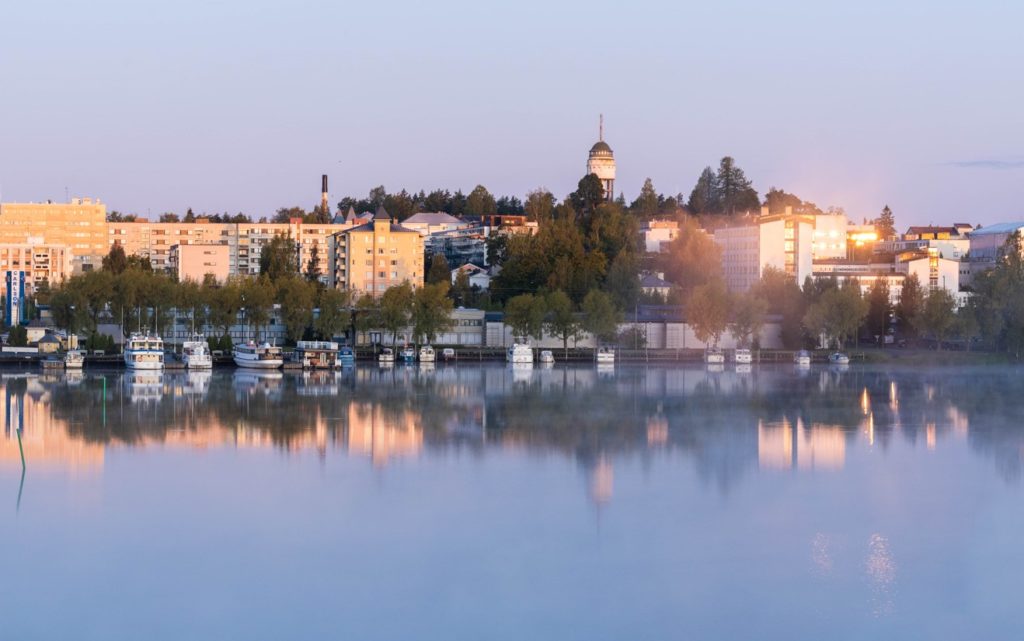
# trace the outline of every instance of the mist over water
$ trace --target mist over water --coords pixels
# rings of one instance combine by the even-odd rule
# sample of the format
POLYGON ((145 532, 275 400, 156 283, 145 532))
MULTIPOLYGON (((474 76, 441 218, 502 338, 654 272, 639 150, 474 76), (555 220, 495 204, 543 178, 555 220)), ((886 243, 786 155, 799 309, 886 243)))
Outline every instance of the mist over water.
POLYGON ((750 373, 696 367, 511 369, 496 364, 429 369, 364 367, 339 373, 58 374, 4 372, 0 380, 3 431, 0 440, 0 610, 6 638, 151 639, 414 638, 569 639, 762 638, 1020 638, 1016 582, 1024 567, 1021 474, 1024 457, 1024 385, 1019 368, 938 369, 754 367, 750 373))

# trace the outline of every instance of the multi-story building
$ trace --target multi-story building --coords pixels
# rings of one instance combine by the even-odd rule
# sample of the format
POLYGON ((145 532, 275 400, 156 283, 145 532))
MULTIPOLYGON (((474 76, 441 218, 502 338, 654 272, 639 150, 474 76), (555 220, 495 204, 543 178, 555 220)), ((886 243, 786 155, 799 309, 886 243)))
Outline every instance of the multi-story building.
POLYGON ((392 220, 382 206, 377 211, 371 222, 334 234, 331 256, 332 272, 331 280, 334 287, 349 290, 357 294, 367 293, 378 296, 391 286, 407 281, 415 288, 422 287, 424 276, 424 249, 423 238, 419 232, 406 228, 392 220))
POLYGON ((189 280, 202 283, 208 276, 218 283, 224 283, 231 274, 230 269, 230 247, 226 244, 196 244, 176 245, 171 248, 169 260, 170 270, 181 281, 189 280))
POLYGON ((651 253, 657 253, 663 250, 666 245, 676 239, 679 234, 679 226, 678 222, 669 220, 652 220, 644 223, 640 230, 641 239, 646 252, 651 253))
MULTIPOLYGON (((55 286, 71 276, 73 271, 72 253, 66 245, 0 244, 0 272, 17 271, 25 273, 24 289, 30 295, 34 294, 37 288, 44 284, 55 286)), ((6 296, 7 292, 5 287, 2 294, 6 296)))
POLYGON ((814 216, 814 226, 812 252, 812 259, 818 259, 846 258, 848 252, 847 239, 849 223, 845 214, 820 214, 814 216))
POLYGON ((784 215, 770 215, 764 207, 761 216, 748 226, 716 229, 713 237, 722 250, 723 270, 727 286, 731 291, 740 292, 746 291, 758 281, 766 268, 772 267, 791 275, 799 283, 812 274, 812 261, 814 242, 814 215, 792 214, 789 207, 784 215))
POLYGON ((74 272, 88 271, 99 267, 108 250, 106 214, 106 206, 98 200, 86 198, 74 198, 68 203, 0 203, 0 244, 13 245, 32 245, 65 246, 69 252, 74 272))
POLYGON ((454 231, 471 227, 471 223, 462 220, 444 212, 429 213, 421 212, 412 215, 401 222, 404 227, 418 231, 421 235, 426 236, 434 234, 454 231))

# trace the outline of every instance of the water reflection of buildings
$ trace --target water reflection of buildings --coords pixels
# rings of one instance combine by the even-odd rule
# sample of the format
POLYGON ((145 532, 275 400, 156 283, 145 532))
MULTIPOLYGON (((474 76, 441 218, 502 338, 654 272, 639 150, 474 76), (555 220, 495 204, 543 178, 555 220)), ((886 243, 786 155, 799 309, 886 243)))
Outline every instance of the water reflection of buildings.
POLYGON ((798 417, 795 425, 787 418, 774 422, 758 421, 758 464, 763 469, 839 470, 844 467, 846 453, 846 437, 841 427, 816 424, 806 428, 802 419, 798 417))
POLYGON ((417 455, 423 448, 423 431, 415 413, 408 409, 395 411, 377 403, 365 402, 352 402, 347 409, 346 446, 349 452, 369 457, 375 467, 382 467, 394 458, 417 455))

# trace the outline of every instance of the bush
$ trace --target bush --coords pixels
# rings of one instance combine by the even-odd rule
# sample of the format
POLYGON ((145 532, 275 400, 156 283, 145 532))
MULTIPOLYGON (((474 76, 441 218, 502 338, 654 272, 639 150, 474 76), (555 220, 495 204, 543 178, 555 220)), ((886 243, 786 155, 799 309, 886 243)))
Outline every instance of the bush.
POLYGON ((646 347, 646 334, 643 329, 636 327, 627 327, 618 333, 617 338, 617 344, 621 347, 627 349, 642 349, 646 347))
POLYGON ((8 335, 7 344, 12 347, 24 347, 28 345, 27 329, 21 325, 11 326, 11 328, 8 335))

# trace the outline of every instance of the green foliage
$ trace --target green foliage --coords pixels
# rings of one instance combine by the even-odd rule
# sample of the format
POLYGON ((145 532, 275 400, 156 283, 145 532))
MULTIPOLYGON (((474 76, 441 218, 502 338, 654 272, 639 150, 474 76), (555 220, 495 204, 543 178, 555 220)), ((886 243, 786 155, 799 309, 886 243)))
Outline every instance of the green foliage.
POLYGON ((633 349, 642 349, 646 347, 647 343, 647 338, 646 333, 640 326, 632 326, 624 328, 620 331, 616 339, 617 344, 626 348, 633 349))
POLYGON ((379 307, 380 313, 380 321, 381 327, 392 335, 392 342, 397 341, 397 332, 410 325, 413 301, 413 291, 411 285, 407 282, 387 288, 381 298, 379 307))
POLYGON ((547 313, 544 327, 549 334, 562 339, 564 352, 567 356, 568 342, 571 338, 574 342, 582 335, 582 326, 574 311, 571 299, 563 291, 557 290, 547 295, 545 302, 547 313))
POLYGON ((319 264, 319 244, 314 244, 310 251, 310 255, 304 270, 304 276, 308 282, 319 284, 319 280, 321 275, 319 264))
POLYGON ((83 344, 84 349, 90 352, 99 350, 108 354, 116 352, 116 344, 114 339, 111 335, 96 333, 98 332, 92 331, 83 344))
POLYGON ((668 245, 667 250, 659 255, 657 259, 667 280, 675 284, 681 291, 683 299, 688 298, 694 288, 721 278, 722 272, 721 250, 711 237, 700 228, 695 219, 688 217, 682 220, 677 238, 668 245))
POLYGON ((583 328, 592 335, 600 342, 606 342, 614 340, 617 335, 618 325, 622 317, 621 313, 615 306, 610 296, 600 290, 592 290, 584 297, 581 307, 583 314, 583 328))
POLYGON ((351 292, 328 288, 321 292, 318 305, 319 309, 319 314, 314 324, 314 330, 321 339, 330 340, 344 332, 352 322, 352 315, 348 308, 351 301, 351 292))
POLYGON ((729 327, 733 336, 740 347, 750 347, 752 341, 756 342, 763 326, 768 304, 753 292, 743 294, 733 297, 733 317, 729 327))
POLYGON ((116 241, 106 256, 102 260, 101 265, 103 270, 112 273, 116 275, 120 274, 126 270, 128 265, 128 259, 123 247, 116 241))
POLYGON ((427 273, 426 282, 431 284, 444 283, 450 283, 451 269, 447 260, 444 254, 438 253, 433 255, 430 262, 430 266, 427 273))
POLYGON ((295 274, 297 270, 297 258, 295 242, 288 233, 287 235, 276 235, 263 245, 260 252, 259 265, 260 275, 268 278, 271 282, 275 282, 281 278, 295 274))
POLYGON ((300 340, 313 322, 313 311, 316 294, 316 286, 294 274, 280 279, 276 285, 277 289, 275 299, 280 302, 282 318, 288 339, 293 342, 300 340))
POLYGON ((543 298, 529 294, 520 294, 508 300, 505 307, 504 323, 512 329, 513 336, 518 339, 533 337, 538 339, 542 337, 546 310, 543 298))
POLYGON ((803 292, 792 276, 776 268, 768 267, 762 273, 762 277, 754 286, 750 292, 765 303, 767 312, 781 316, 780 338, 786 349, 799 349, 804 343, 803 321, 807 303, 803 292))
POLYGON ((792 213, 797 214, 820 215, 824 212, 814 203, 808 201, 804 201, 795 195, 786 192, 782 190, 771 187, 765 197, 764 205, 768 207, 768 213, 771 215, 777 215, 784 214, 787 206, 791 208, 792 213))
POLYGON ((688 204, 690 211, 696 214, 723 214, 731 216, 742 212, 757 211, 760 206, 760 199, 742 169, 736 166, 733 157, 725 156, 721 160, 716 174, 709 166, 703 170, 690 196, 688 204))
POLYGON ((552 218, 556 204, 556 200, 553 194, 545 189, 538 189, 528 193, 524 208, 524 212, 528 220, 539 222, 547 222, 552 218))
POLYGON ((840 348, 844 347, 848 339, 855 338, 858 330, 868 313, 868 304, 861 295, 860 286, 854 278, 844 282, 842 288, 830 288, 821 295, 818 300, 810 305, 804 319, 804 326, 815 336, 824 335, 829 344, 835 344, 840 348))
POLYGON ((604 202, 606 197, 601 180, 596 174, 588 174, 579 181, 576 191, 571 194, 568 199, 573 207, 585 217, 591 214, 596 210, 597 206, 604 202))
POLYGON ((879 276, 869 290, 867 297, 869 307, 866 321, 869 333, 876 337, 882 337, 888 333, 890 318, 893 308, 890 297, 890 290, 887 279, 879 276))
POLYGON ((691 192, 687 205, 688 209, 694 214, 715 213, 721 212, 720 191, 718 180, 712 168, 708 166, 701 173, 695 186, 691 192))
POLYGON ((644 220, 648 220, 658 215, 661 206, 659 195, 655 190, 651 178, 646 178, 638 197, 630 206, 630 210, 637 216, 644 220))
POLYGON ((449 283, 445 281, 426 285, 415 291, 411 316, 414 337, 429 344, 433 342, 438 335, 449 330, 452 326, 451 313, 453 309, 453 301, 448 297, 449 283))
POLYGON ((920 329, 919 317, 923 309, 925 293, 916 275, 912 275, 904 280, 899 301, 896 307, 896 313, 899 323, 900 330, 903 335, 910 338, 915 338, 919 335, 920 329))
POLYGON ((495 214, 497 208, 495 199, 485 187, 481 185, 477 185, 466 198, 464 213, 469 215, 482 216, 495 214))
POLYGON ((262 275, 258 278, 249 277, 241 281, 240 293, 241 305, 247 323, 254 332, 257 340, 260 338, 262 331, 270 321, 270 315, 274 304, 275 292, 274 285, 268 277, 262 275))
POLYGON ((13 325, 8 332, 7 345, 14 347, 24 347, 28 345, 27 328, 21 325, 13 325))
POLYGON ((687 300, 686 307, 686 316, 688 324, 692 327, 695 335, 700 342, 717 346, 721 336, 727 325, 728 316, 730 307, 730 296, 722 279, 714 279, 694 288, 687 300))
POLYGON ((611 296, 614 303, 619 309, 628 310, 633 310, 638 303, 640 294, 639 261, 636 255, 630 251, 620 251, 612 262, 607 274, 604 285, 604 290, 611 296))
POLYGON ((886 240, 896 236, 895 217, 887 204, 883 209, 880 215, 874 222, 876 232, 880 240, 886 240))
POLYGON ((355 310, 354 325, 357 333, 365 333, 376 327, 381 326, 380 308, 375 298, 370 294, 364 294, 356 301, 355 310))
POLYGON ((956 319, 956 302, 953 296, 943 288, 934 288, 927 293, 919 319, 919 324, 922 330, 930 335, 936 340, 938 349, 942 350, 942 344, 954 326, 956 319))

